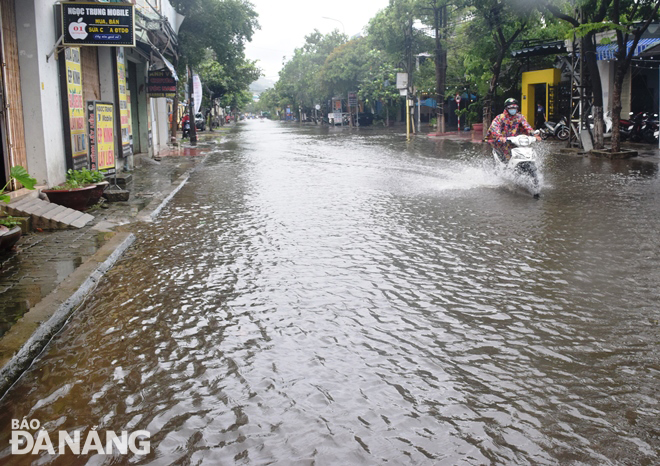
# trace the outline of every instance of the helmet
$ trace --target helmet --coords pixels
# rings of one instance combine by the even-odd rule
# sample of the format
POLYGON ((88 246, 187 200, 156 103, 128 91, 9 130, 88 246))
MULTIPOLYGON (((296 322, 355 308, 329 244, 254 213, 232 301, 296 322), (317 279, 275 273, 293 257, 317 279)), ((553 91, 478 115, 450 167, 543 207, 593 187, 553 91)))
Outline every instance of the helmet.
POLYGON ((516 99, 512 98, 509 98, 505 100, 504 105, 505 109, 506 109, 513 106, 520 108, 519 103, 516 99))

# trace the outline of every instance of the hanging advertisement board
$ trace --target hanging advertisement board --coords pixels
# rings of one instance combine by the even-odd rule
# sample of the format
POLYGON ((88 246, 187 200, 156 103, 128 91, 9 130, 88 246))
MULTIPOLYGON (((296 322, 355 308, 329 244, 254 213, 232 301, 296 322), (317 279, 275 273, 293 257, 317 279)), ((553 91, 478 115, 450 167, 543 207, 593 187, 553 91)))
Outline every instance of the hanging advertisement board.
POLYGON ((70 144, 69 151, 71 158, 71 164, 73 169, 80 169, 87 166, 88 158, 88 146, 87 135, 85 129, 85 109, 83 101, 83 91, 82 78, 81 57, 80 48, 74 47, 65 49, 65 73, 67 97, 68 109, 68 116, 69 138, 70 144))
POLYGON ((150 70, 148 76, 147 93, 149 97, 156 98, 163 97, 174 98, 176 91, 176 80, 168 69, 162 69, 160 70, 150 70))
POLYGON ((63 2, 61 6, 62 26, 62 37, 64 46, 126 46, 135 47, 134 12, 134 5, 125 3, 104 4, 88 2, 63 2))
POLYGON ((102 170, 110 174, 115 173, 115 116, 114 106, 111 102, 87 101, 87 115, 90 155, 90 168, 93 170, 102 170))
POLYGON ((117 50, 116 60, 118 91, 119 125, 121 140, 121 151, 123 158, 132 155, 131 138, 131 117, 127 94, 127 87, 125 55, 123 47, 119 47, 117 50))

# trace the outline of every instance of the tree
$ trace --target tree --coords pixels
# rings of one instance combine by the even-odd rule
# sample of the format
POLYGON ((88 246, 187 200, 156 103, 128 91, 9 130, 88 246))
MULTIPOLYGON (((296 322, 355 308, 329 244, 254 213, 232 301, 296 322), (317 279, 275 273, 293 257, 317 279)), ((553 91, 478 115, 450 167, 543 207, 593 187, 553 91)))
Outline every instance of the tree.
POLYGON ((368 28, 368 40, 372 47, 382 50, 394 66, 403 69, 408 76, 409 91, 412 91, 414 66, 415 66, 414 56, 432 49, 429 43, 430 39, 420 29, 413 27, 419 16, 418 5, 415 0, 391 0, 390 5, 375 16, 370 22, 368 28))
POLYGON ((244 47, 246 42, 250 41, 255 30, 259 28, 257 19, 258 15, 254 10, 252 4, 245 0, 172 0, 172 4, 178 12, 186 16, 178 32, 182 61, 192 67, 197 67, 206 57, 206 50, 211 49, 215 54, 215 59, 229 70, 233 70, 237 66, 241 65, 244 59, 244 47))
POLYGON ((333 51, 327 58, 320 69, 318 75, 321 91, 326 96, 341 95, 345 95, 349 92, 357 90, 359 84, 363 79, 370 65, 365 59, 369 53, 369 49, 368 44, 365 38, 359 38, 348 42, 337 47, 333 51))
MULTIPOLYGON (((177 65, 179 76, 187 76, 186 67, 197 68, 207 57, 208 50, 212 50, 216 61, 220 64, 227 75, 237 74, 240 69, 246 65, 244 50, 245 42, 251 40, 254 30, 258 28, 257 15, 253 8, 252 4, 245 0, 171 0, 172 6, 185 17, 178 33, 180 58, 177 65)), ((176 136, 176 119, 172 120, 172 139, 176 136)), ((195 124, 191 128, 191 142, 195 143, 195 124)), ((178 107, 178 92, 174 101, 174 108, 178 107)), ((190 91, 192 94, 192 86, 189 80, 190 91)), ((192 113, 192 99, 189 111, 192 113)), ((250 82, 245 85, 249 86, 250 82)))
POLYGON ((366 62, 368 67, 359 85, 359 89, 358 96, 368 105, 378 102, 384 103, 385 111, 385 124, 389 127, 389 111, 392 103, 400 99, 400 95, 395 85, 396 79, 396 75, 399 70, 392 65, 385 59, 384 52, 376 49, 370 49, 365 57, 366 62))
POLYGON ((280 106, 291 105, 301 110, 312 109, 323 94, 320 87, 319 73, 323 64, 337 46, 344 44, 347 39, 345 35, 340 33, 336 30, 329 34, 325 35, 316 30, 305 38, 305 43, 302 47, 295 49, 293 57, 285 63, 279 74, 279 79, 275 86, 276 91, 280 97, 280 106))
POLYGON ((530 24, 532 9, 525 5, 515 5, 512 1, 500 0, 467 0, 468 5, 472 7, 474 16, 467 29, 470 36, 475 39, 475 43, 481 49, 481 55, 488 55, 490 59, 488 86, 483 103, 484 138, 492 120, 492 109, 493 101, 498 85, 503 63, 512 45, 527 28, 530 24))
POLYGON ((612 152, 620 152, 620 136, 619 132, 620 126, 619 117, 622 109, 621 98, 621 93, 625 76, 629 68, 637 46, 642 35, 647 29, 652 20, 657 18, 660 1, 630 0, 612 0, 612 27, 616 30, 617 48, 615 55, 615 73, 613 95, 612 124, 612 152), (628 41, 632 38, 632 45, 627 49, 628 41), (646 20, 639 21, 642 17, 646 20))
MULTIPOLYGON (((600 73, 597 64, 595 34, 606 27, 603 23, 612 0, 581 0, 576 4, 572 15, 564 13, 557 5, 545 0, 544 5, 546 9, 556 17, 570 24, 574 28, 573 33, 580 38, 581 50, 584 55, 589 77, 588 82, 592 94, 593 104, 592 113, 594 117, 594 148, 604 148, 604 128, 602 87, 600 73)), ((569 6, 564 0, 562 4, 565 9, 569 6)))
POLYGON ((256 62, 247 60, 237 66, 231 74, 227 73, 225 68, 220 63, 216 61, 212 51, 208 50, 206 59, 198 65, 198 70, 203 86, 210 91, 210 97, 205 93, 205 100, 203 104, 210 105, 211 102, 207 99, 221 98, 224 106, 236 106, 237 102, 242 100, 242 95, 249 89, 249 85, 258 79, 261 74, 260 70, 256 66, 256 62))
POLYGON ((445 128, 444 110, 446 81, 447 73, 447 55, 448 17, 447 12, 448 0, 423 0, 420 2, 421 10, 430 12, 432 20, 434 35, 435 82, 436 92, 438 133, 445 133, 445 128))

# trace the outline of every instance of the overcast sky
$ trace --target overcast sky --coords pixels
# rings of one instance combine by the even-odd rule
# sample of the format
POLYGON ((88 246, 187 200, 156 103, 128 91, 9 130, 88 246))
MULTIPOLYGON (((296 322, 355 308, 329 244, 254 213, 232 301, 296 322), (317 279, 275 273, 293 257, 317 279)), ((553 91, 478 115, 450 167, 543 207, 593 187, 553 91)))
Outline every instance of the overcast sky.
POLYGON ((261 68, 266 78, 276 82, 285 56, 287 60, 292 57, 294 49, 303 46, 305 36, 317 29, 325 35, 335 29, 344 32, 350 37, 361 32, 371 18, 380 10, 388 6, 389 0, 333 0, 327 1, 305 0, 250 0, 259 16, 260 29, 254 34, 253 39, 246 47, 246 57, 251 60, 258 60, 257 66, 261 68), (328 17, 336 20, 323 19, 328 17))

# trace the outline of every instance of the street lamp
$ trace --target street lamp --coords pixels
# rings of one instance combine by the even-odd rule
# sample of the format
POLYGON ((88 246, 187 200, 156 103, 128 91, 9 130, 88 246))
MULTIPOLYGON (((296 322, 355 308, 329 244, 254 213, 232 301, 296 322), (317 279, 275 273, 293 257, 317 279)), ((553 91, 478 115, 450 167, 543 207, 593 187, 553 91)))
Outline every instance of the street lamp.
POLYGON ((326 19, 338 22, 342 25, 343 33, 345 35, 346 35, 345 30, 345 28, 343 24, 340 20, 333 18, 327 17, 323 17, 321 18, 326 19))

